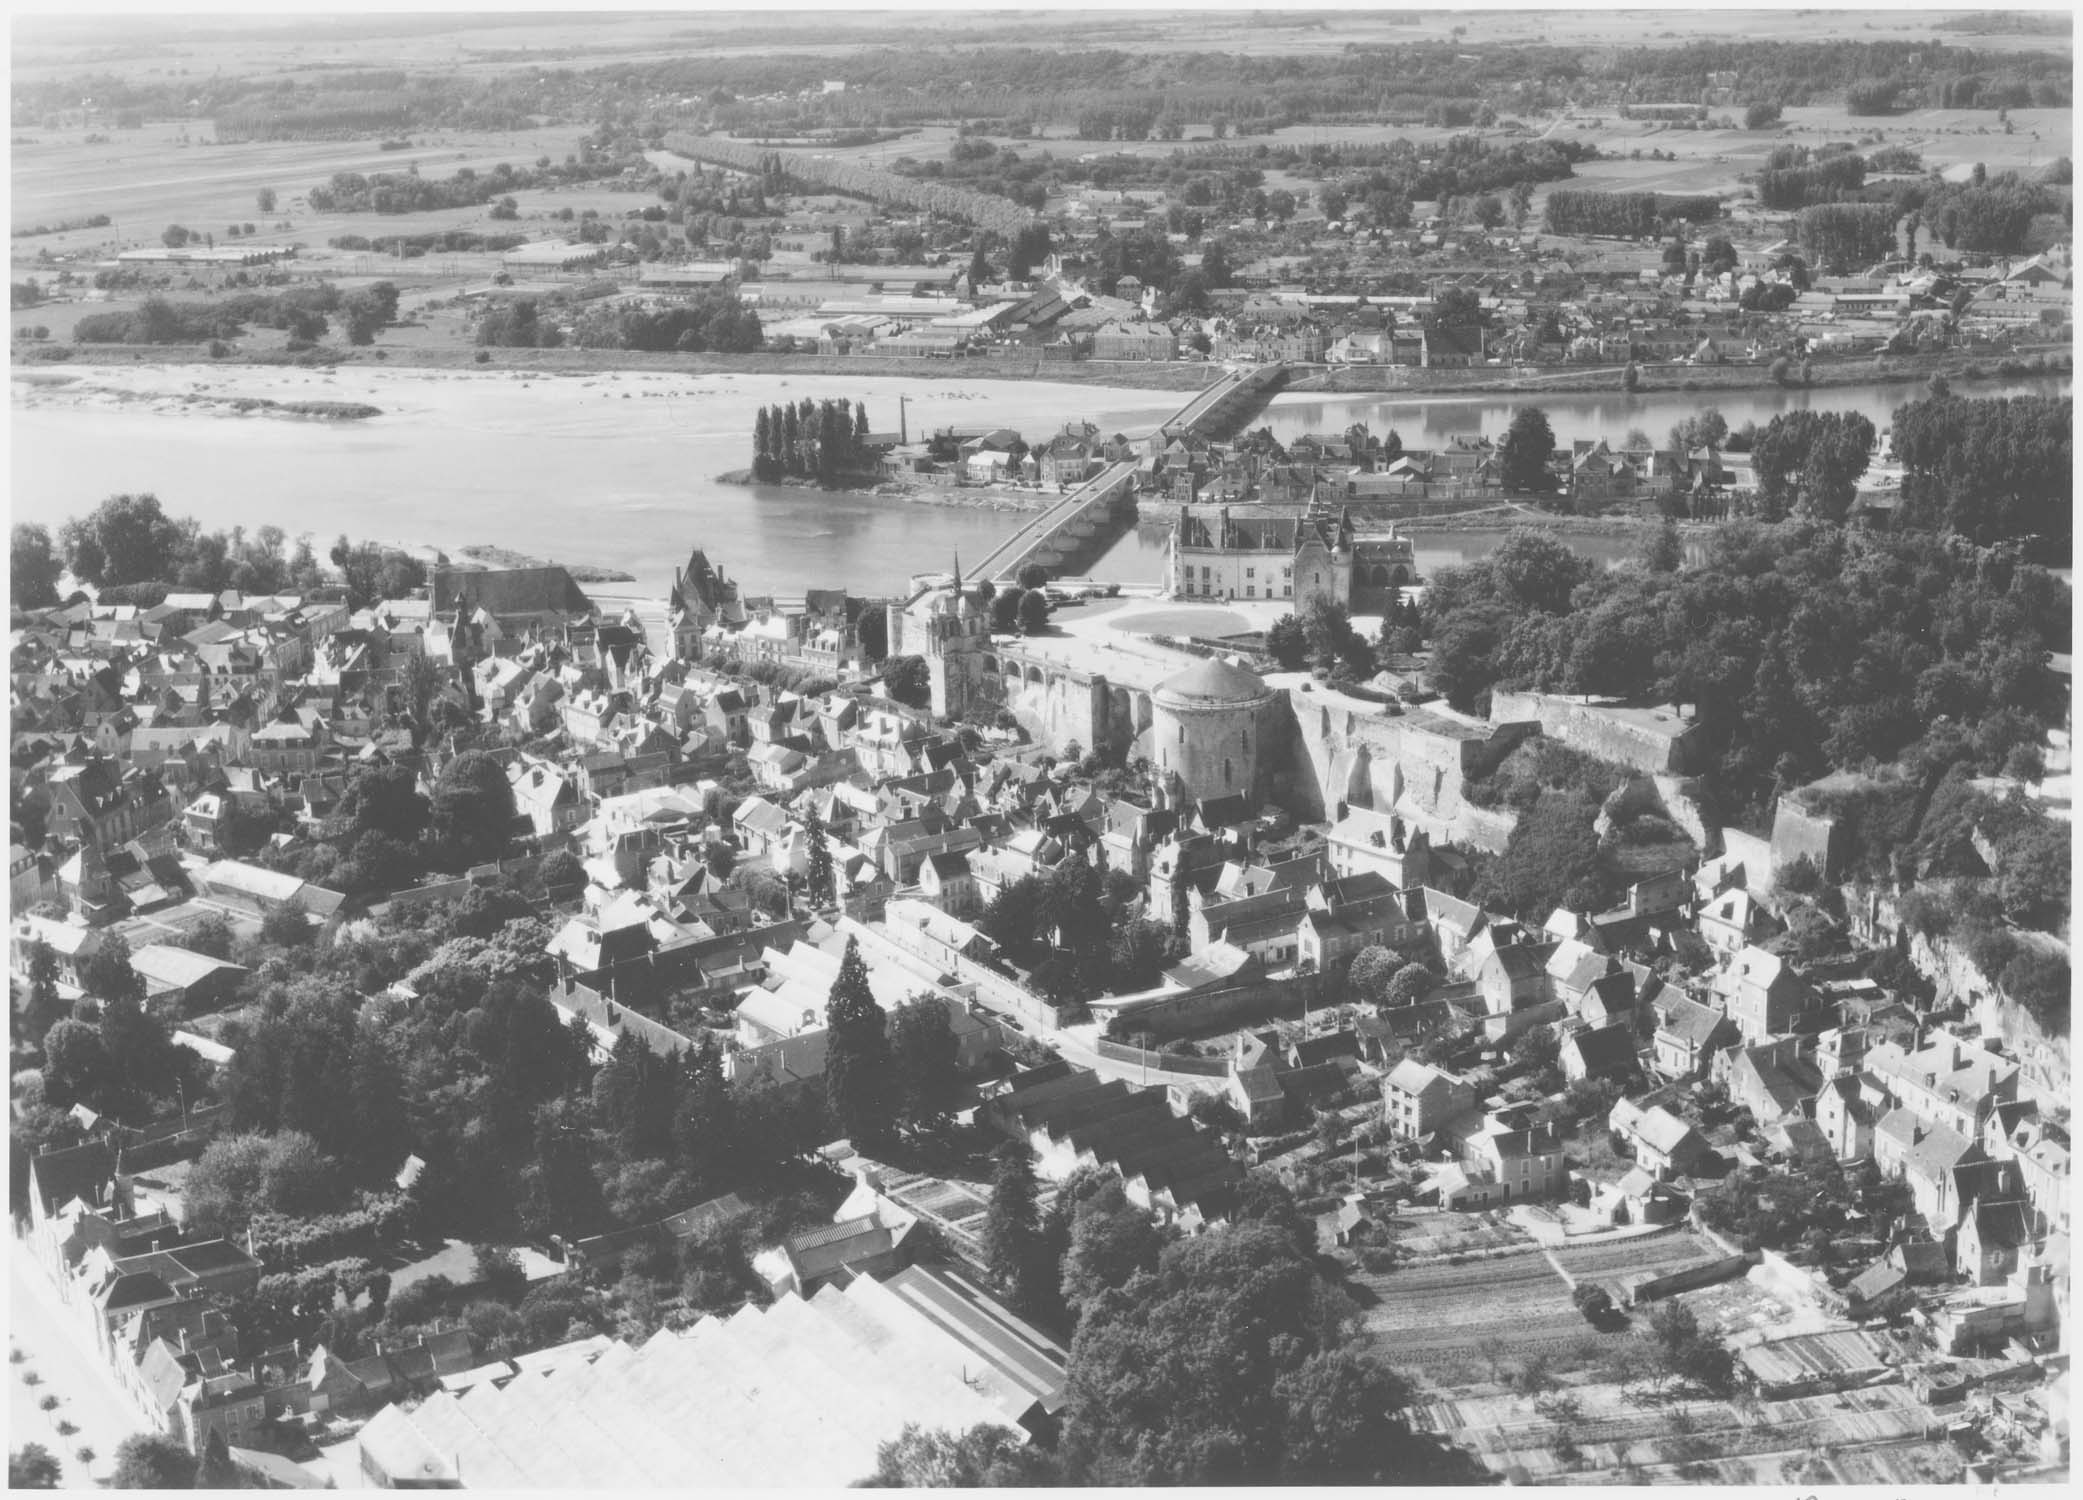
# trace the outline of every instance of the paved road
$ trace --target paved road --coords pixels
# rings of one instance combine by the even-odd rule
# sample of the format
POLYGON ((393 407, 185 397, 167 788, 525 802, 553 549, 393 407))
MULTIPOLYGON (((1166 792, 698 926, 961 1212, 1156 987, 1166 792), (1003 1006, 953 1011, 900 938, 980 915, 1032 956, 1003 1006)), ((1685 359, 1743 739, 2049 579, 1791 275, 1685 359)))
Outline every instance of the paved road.
POLYGON ((9 1350, 20 1349, 28 1358, 7 1368, 9 1387, 9 1447, 39 1441, 63 1462, 65 1488, 92 1488, 94 1483, 76 1455, 81 1445, 89 1445, 104 1465, 123 1438, 147 1430, 141 1412, 121 1393, 112 1370, 89 1352, 84 1328, 74 1321, 72 1310, 59 1305, 55 1290, 18 1240, 6 1246, 10 1262, 9 1350), (42 1397, 55 1394, 61 1405, 49 1414, 38 1408, 42 1397), (61 1438, 55 1428, 58 1420, 69 1420, 81 1430, 61 1438), (42 1379, 33 1389, 23 1382, 22 1374, 34 1370, 42 1379))

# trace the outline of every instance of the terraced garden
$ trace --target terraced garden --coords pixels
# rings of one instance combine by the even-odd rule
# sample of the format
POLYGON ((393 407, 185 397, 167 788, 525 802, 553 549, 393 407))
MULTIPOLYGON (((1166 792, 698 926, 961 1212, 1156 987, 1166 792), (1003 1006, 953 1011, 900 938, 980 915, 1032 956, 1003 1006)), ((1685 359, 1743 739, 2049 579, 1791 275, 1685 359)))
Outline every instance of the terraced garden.
POLYGON ((1363 1306, 1363 1328, 1384 1360, 1436 1387, 1470 1383, 1490 1376, 1493 1359, 1500 1365, 1523 1362, 1539 1352, 1559 1364, 1581 1364, 1584 1351, 1601 1340, 1571 1303, 1568 1287, 1538 1249, 1521 1254, 1408 1267, 1382 1274, 1358 1274, 1349 1280, 1363 1306))
POLYGON ((1417 1423, 1471 1450, 1495 1473, 1521 1469, 1534 1482, 1610 1482, 1617 1475, 1730 1483, 1776 1482, 1827 1453, 1846 1471, 1887 1472, 1902 1468, 1901 1456, 1930 1446, 1921 1440, 1931 1413, 1900 1385, 1790 1401, 1686 1401, 1664 1404, 1638 1401, 1611 1385, 1574 1385, 1557 1397, 1534 1400, 1504 1394, 1431 1401, 1420 1410, 1417 1423))
POLYGON ((1564 1271, 1579 1282, 1594 1281, 1614 1289, 1623 1278, 1639 1272, 1663 1273, 1685 1266, 1718 1258, 1721 1252, 1703 1237, 1689 1230, 1676 1231, 1624 1240, 1560 1248, 1554 1254, 1564 1271))

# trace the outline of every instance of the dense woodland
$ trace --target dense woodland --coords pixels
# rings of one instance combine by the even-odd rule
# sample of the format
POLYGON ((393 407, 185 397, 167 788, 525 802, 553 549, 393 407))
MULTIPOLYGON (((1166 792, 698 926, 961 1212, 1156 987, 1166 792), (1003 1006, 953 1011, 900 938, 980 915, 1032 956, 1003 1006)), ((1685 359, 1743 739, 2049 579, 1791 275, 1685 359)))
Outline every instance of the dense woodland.
MULTIPOLYGON (((1856 774, 1818 797, 1848 828, 1854 869, 1871 879, 1968 878, 1966 894, 1912 895, 1905 910, 1924 932, 1959 932, 1989 974, 2047 1025, 2065 1031, 2066 962, 2012 930, 2066 926, 2067 834, 2035 803, 1975 790, 1972 777, 2038 778, 2046 729, 2066 715, 2066 684, 2048 669, 2047 654, 2072 649, 2071 594, 2046 567, 2067 559, 2071 476, 2070 399, 1968 401, 1938 393, 1897 410, 1893 442, 1910 472, 1891 528, 1840 524, 1874 436, 1862 418, 1808 411, 1776 417, 1754 440, 1764 516, 1718 527, 1699 566, 1683 566, 1676 547, 1651 543, 1641 564, 1609 572, 1535 532, 1517 532, 1480 563, 1439 573, 1423 604, 1435 683, 1454 706, 1481 712, 1499 685, 1674 703, 1698 715, 1712 772, 1706 784, 1728 822, 1762 830, 1775 800, 1834 771, 1856 774), (1977 826, 1996 858, 1964 851, 1977 826)), ((1471 788, 1472 800, 1509 802, 1525 813, 1502 859, 1478 862, 1469 893, 1537 918, 1564 899, 1580 905, 1613 898, 1592 824, 1613 784, 1552 747, 1508 761, 1498 785, 1471 788)))
POLYGON ((1679 221, 1709 222, 1722 216, 1721 199, 1712 196, 1678 197, 1648 193, 1615 193, 1557 189, 1546 201, 1547 228, 1562 234, 1637 237, 1652 234, 1661 226, 1679 221))
POLYGON ((617 304, 582 309, 574 318, 571 342, 579 348, 620 349, 653 352, 705 352, 746 353, 762 348, 764 337, 758 315, 727 288, 709 288, 676 305, 650 309, 617 304))

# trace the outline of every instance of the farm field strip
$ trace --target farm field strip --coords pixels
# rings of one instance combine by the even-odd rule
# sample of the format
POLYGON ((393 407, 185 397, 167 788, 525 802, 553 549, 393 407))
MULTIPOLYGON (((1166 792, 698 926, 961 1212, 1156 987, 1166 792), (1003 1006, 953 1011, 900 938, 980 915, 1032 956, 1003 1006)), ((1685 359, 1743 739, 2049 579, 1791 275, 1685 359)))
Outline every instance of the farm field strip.
POLYGON ((1579 1279, 1609 1279, 1637 1271, 1652 1270, 1663 1271, 1716 1258, 1716 1252, 1709 1243, 1685 1230, 1631 1240, 1592 1245, 1556 1247, 1555 1256, 1565 1271, 1579 1279))
MULTIPOLYGON (((1532 1412, 1524 1398, 1481 1398, 1465 1403, 1430 1401, 1416 1413, 1416 1425, 1452 1439, 1500 1471, 1516 1465, 1535 1475, 1591 1481, 1601 1472, 1697 1462, 1705 1450, 1728 1462, 1785 1454, 1902 1444, 1920 1439, 1929 1415, 1905 1387, 1889 1386, 1838 1395, 1759 1403, 1688 1402, 1656 1410, 1575 1416, 1566 1425, 1584 1460, 1572 1471, 1553 1455, 1558 1422, 1532 1412), (1681 1419, 1686 1430, 1673 1430, 1681 1419)), ((1613 1387, 1572 1390, 1579 1397, 1611 1396, 1613 1387)))
POLYGON ((1523 1256, 1406 1268, 1380 1275, 1359 1278, 1376 1301, 1362 1315, 1362 1326, 1387 1357, 1443 1383, 1467 1372, 1470 1362, 1481 1360, 1475 1346, 1492 1337, 1508 1342, 1512 1357, 1523 1358, 1539 1350, 1553 1355, 1597 1337, 1571 1303, 1567 1287, 1543 1255, 1531 1251, 1523 1256))

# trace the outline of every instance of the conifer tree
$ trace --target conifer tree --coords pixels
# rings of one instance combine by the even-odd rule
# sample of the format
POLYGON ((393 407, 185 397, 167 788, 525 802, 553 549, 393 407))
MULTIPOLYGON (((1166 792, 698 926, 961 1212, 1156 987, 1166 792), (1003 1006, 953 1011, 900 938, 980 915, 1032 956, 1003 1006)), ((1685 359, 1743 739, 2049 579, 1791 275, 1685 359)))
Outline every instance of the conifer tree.
POLYGON ((626 1151, 637 1135, 640 1108, 641 1062, 648 1049, 633 1031, 623 1030, 606 1060, 598 1069, 593 1081, 592 1096, 595 1117, 602 1129, 616 1136, 626 1151))
POLYGON ((785 405, 782 409, 782 460, 785 474, 800 477, 802 470, 800 458, 801 419, 797 408, 793 405, 785 405))
POLYGON ((753 468, 755 478, 764 477, 768 462, 771 439, 769 410, 763 407, 757 415, 754 436, 755 450, 753 468))
POLYGON ((679 1163, 704 1195, 713 1196, 726 1185, 735 1157, 738 1122, 735 1096, 724 1076, 720 1055, 712 1037, 704 1031, 696 1046, 680 1055, 678 1062, 682 1075, 675 1106, 671 1140, 679 1163))
POLYGON ((805 817, 804 824, 809 843, 807 877, 808 896, 814 905, 829 905, 836 900, 836 885, 834 865, 822 819, 812 810, 805 817))
POLYGON ((64 1017, 57 988, 58 965, 55 951, 39 938, 30 946, 27 981, 28 987, 23 1024, 24 1037, 33 1045, 40 1046, 44 1036, 55 1023, 64 1017))
POLYGON ((1049 1265, 1038 1202, 1039 1191, 1031 1153, 1023 1142, 1014 1141, 999 1148, 983 1238, 987 1267, 1018 1313, 1030 1316, 1044 1309, 1054 1267, 1049 1265))
POLYGON ((196 1489, 241 1489, 241 1473, 231 1462, 227 1442, 222 1428, 212 1426, 199 1459, 195 1480, 196 1489))
POLYGON ((891 1132, 893 1111, 892 1060, 884 1015, 873 995, 856 940, 849 939, 828 1003, 827 1095, 831 1110, 840 1130, 856 1143, 885 1141, 891 1132))
POLYGON ((865 450, 870 429, 864 403, 857 400, 854 405, 854 434, 857 453, 865 450))
POLYGON ((819 413, 816 469, 820 486, 826 488, 836 487, 844 455, 845 437, 835 403, 826 400, 819 413))

